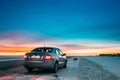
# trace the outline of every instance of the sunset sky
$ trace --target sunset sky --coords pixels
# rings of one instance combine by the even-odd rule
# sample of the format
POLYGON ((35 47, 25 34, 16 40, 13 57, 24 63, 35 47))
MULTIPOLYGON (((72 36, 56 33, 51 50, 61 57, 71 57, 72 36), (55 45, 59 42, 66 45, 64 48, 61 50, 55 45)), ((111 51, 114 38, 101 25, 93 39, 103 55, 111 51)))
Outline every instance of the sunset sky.
POLYGON ((11 53, 12 52, 27 52, 34 48, 41 46, 52 46, 62 48, 63 52, 68 53, 74 55, 96 55, 102 53, 120 53, 120 0, 0 0, 0 51, 0 55, 3 55, 3 52, 7 52, 7 54, 11 53))

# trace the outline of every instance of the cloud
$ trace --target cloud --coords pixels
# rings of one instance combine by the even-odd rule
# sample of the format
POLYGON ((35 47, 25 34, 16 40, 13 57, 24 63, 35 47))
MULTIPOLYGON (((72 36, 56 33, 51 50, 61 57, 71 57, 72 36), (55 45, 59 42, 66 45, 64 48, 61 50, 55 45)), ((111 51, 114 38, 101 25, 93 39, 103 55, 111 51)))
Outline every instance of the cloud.
POLYGON ((120 45, 113 44, 109 44, 109 46, 106 42, 106 46, 101 44, 101 45, 98 44, 94 45, 96 44, 90 45, 92 44, 85 45, 87 44, 83 45, 85 44, 82 45, 78 44, 67 44, 57 45, 60 47, 69 49, 73 50, 77 50, 88 49, 102 49, 113 48, 120 47, 120 45))
POLYGON ((0 35, 0 39, 13 39, 13 40, 18 38, 22 36, 22 34, 18 32, 14 32, 10 31, 12 32, 8 32, 2 33, 0 35))
POLYGON ((86 47, 86 46, 73 44, 65 44, 63 45, 59 45, 57 46, 66 47, 86 47))
POLYGON ((43 45, 44 42, 49 43, 49 42, 53 42, 57 39, 51 36, 49 36, 39 33, 41 32, 27 31, 23 30, 19 30, 17 31, 13 31, 3 32, 5 33, 0 34, 0 44, 4 46, 12 46, 10 47, 14 46, 19 47, 25 47, 23 46, 28 47, 34 47, 38 46, 43 45))

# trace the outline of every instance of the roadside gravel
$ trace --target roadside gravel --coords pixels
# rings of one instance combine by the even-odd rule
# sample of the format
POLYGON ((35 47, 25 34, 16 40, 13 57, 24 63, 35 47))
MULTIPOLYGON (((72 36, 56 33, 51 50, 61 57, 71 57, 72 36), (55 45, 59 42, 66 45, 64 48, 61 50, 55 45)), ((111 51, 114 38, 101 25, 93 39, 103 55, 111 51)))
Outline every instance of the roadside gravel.
POLYGON ((107 70, 106 70, 101 66, 96 63, 93 62, 87 59, 80 57, 79 60, 79 65, 78 69, 79 73, 78 71, 79 75, 79 80, 120 80, 117 76, 107 70))

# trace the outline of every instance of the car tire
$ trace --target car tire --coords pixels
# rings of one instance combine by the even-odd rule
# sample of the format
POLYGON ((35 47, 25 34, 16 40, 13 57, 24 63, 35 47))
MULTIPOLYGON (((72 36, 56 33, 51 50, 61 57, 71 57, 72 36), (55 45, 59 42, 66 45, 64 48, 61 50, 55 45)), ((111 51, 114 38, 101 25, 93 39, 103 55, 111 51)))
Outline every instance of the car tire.
POLYGON ((65 63, 63 67, 64 68, 68 67, 67 66, 67 61, 65 61, 65 63))
POLYGON ((54 68, 52 70, 53 73, 56 73, 58 70, 58 65, 57 61, 54 65, 54 68))
POLYGON ((26 67, 26 68, 28 72, 32 72, 33 69, 31 68, 26 67))

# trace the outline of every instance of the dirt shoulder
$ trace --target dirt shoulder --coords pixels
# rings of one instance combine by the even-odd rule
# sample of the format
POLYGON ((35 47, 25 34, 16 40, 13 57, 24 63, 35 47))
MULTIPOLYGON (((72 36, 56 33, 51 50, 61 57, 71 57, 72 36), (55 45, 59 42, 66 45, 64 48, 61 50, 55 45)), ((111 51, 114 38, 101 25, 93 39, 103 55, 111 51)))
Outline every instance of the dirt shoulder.
POLYGON ((79 60, 79 69, 78 67, 79 73, 79 79, 82 80, 120 80, 119 78, 112 73, 107 70, 106 70, 101 66, 87 59, 80 57, 79 60))

